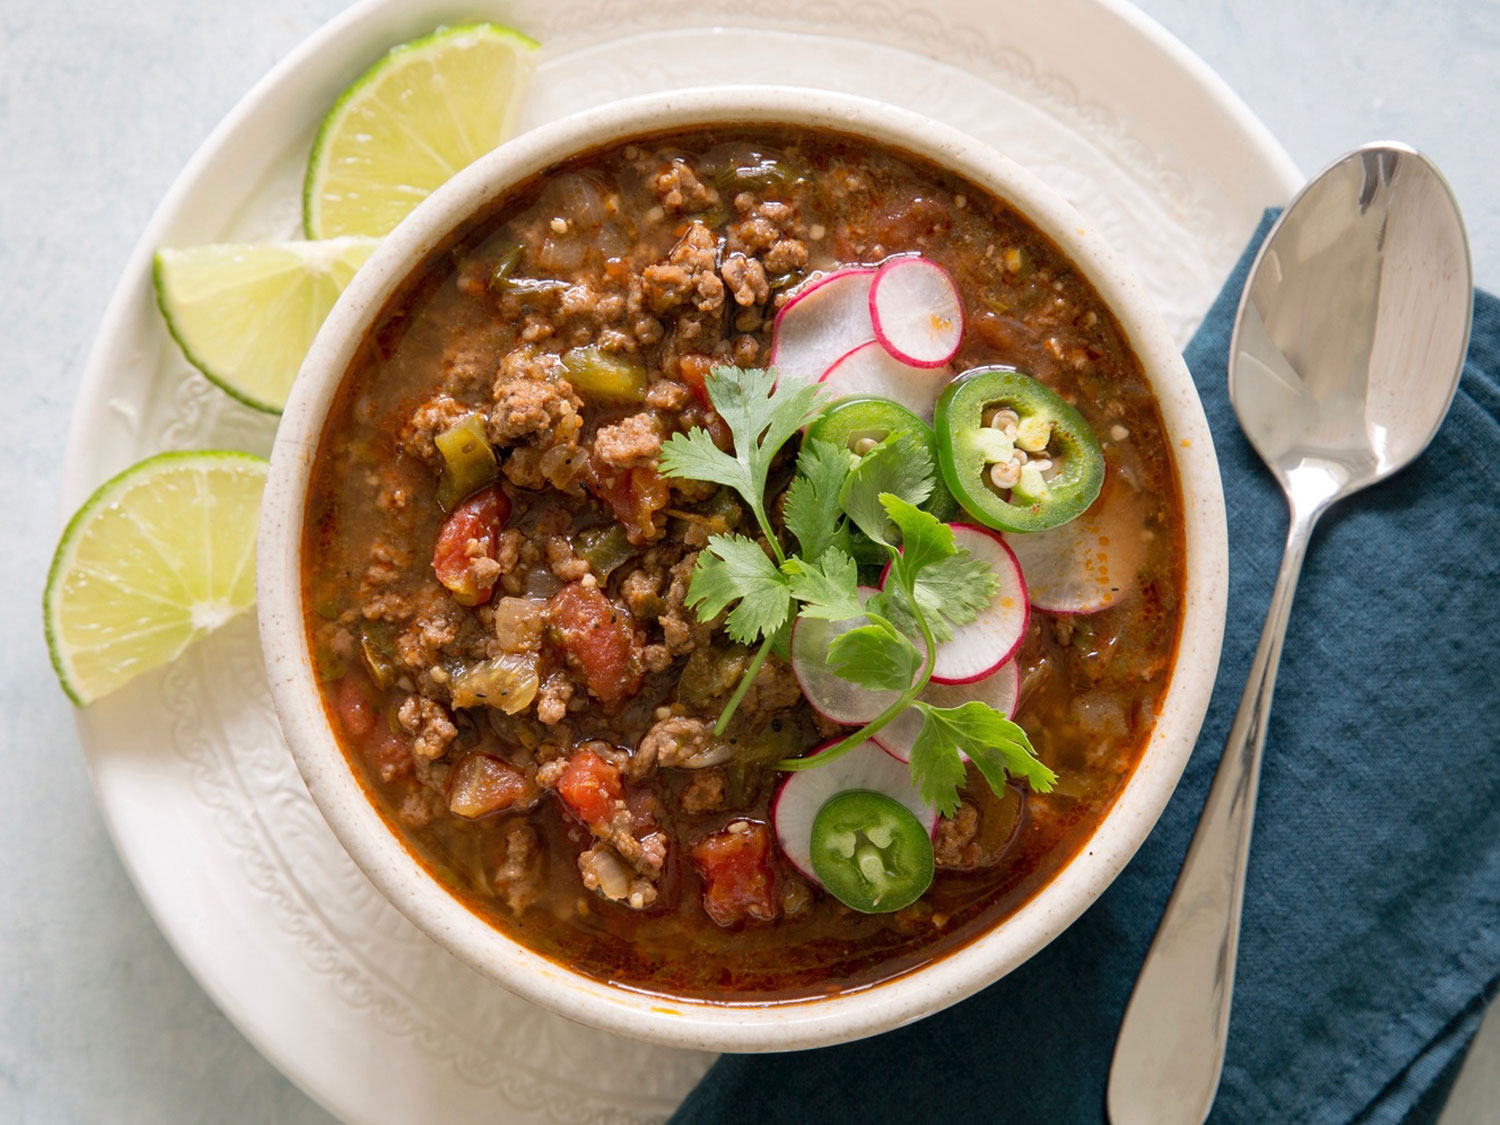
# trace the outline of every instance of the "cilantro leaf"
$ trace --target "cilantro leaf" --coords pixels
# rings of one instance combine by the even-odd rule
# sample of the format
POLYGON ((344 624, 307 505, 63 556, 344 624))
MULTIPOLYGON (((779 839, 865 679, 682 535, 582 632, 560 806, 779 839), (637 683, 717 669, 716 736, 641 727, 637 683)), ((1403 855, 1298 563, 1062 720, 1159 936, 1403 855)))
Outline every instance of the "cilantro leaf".
POLYGON ((840 506, 840 489, 851 468, 850 459, 847 452, 828 442, 812 439, 804 442, 799 453, 796 476, 788 488, 784 516, 786 526, 797 539, 801 556, 808 560, 818 559, 837 539, 843 513, 840 506))
POLYGON ((924 661, 916 646, 887 622, 875 621, 840 634, 830 644, 827 659, 829 666, 841 677, 866 688, 900 692, 910 688, 922 669, 924 661))
POLYGON ((776 542, 765 510, 765 492, 770 464, 788 439, 816 416, 820 408, 817 385, 797 385, 787 380, 777 384, 769 371, 721 366, 711 370, 705 381, 711 403, 730 429, 734 452, 719 451, 706 431, 697 427, 685 434, 674 434, 663 444, 658 471, 669 477, 712 481, 735 489, 748 502, 779 561, 783 554, 776 542))
POLYGON ((963 765, 958 752, 968 753, 993 790, 1000 792, 1008 777, 1024 778, 1036 792, 1050 792, 1056 781, 1056 773, 1035 757, 1035 753, 1023 729, 983 703, 972 701, 953 708, 937 708, 920 701, 914 704, 923 714, 923 726, 913 746, 911 761, 913 777, 924 799, 930 801, 945 815, 951 815, 958 805, 957 790, 963 779, 963 765))
POLYGON ((871 540, 893 548, 897 537, 879 497, 884 493, 890 493, 912 504, 920 504, 931 495, 934 485, 934 473, 931 455, 924 445, 907 432, 892 434, 859 460, 850 472, 841 489, 840 502, 845 513, 871 540))
POLYGON ((940 641, 951 639, 953 628, 972 622, 991 602, 998 592, 1000 582, 991 567, 963 548, 957 553, 928 566, 919 573, 915 581, 915 594, 917 602, 926 616, 936 639, 940 641))
POLYGON ((841 621, 860 616, 865 612, 858 593, 858 572, 854 560, 838 547, 831 547, 817 560, 811 563, 801 556, 793 556, 783 564, 782 571, 788 578, 792 596, 804 604, 801 616, 832 621, 841 621))
POLYGON ((746 467, 716 446, 707 430, 700 428, 694 428, 684 433, 674 433, 663 445, 659 459, 659 470, 662 475, 675 478, 708 481, 730 487, 744 496, 751 483, 746 467))
POLYGON ((942 816, 953 816, 959 805, 958 791, 966 776, 966 771, 956 746, 947 732, 924 715, 923 725, 912 746, 910 757, 910 769, 912 780, 924 802, 934 806, 942 816))
POLYGON ((772 635, 790 619, 793 604, 788 580, 755 541, 739 535, 714 535, 700 553, 689 586, 686 603, 695 608, 700 620, 711 620, 738 598, 739 603, 726 619, 726 629, 732 639, 743 644, 750 644, 761 637, 772 635))
POLYGON ((706 388, 713 406, 729 427, 735 440, 736 456, 744 460, 764 478, 764 471, 785 442, 814 419, 821 409, 818 386, 791 380, 778 381, 770 370, 721 366, 711 370, 706 380, 706 388))
MULTIPOLYGON (((950 527, 898 497, 882 495, 880 500, 902 534, 902 551, 894 565, 902 577, 911 581, 917 607, 926 618, 937 642, 951 639, 953 628, 974 620, 990 604, 1000 584, 991 567, 965 549, 957 547, 950 527)), ((912 636, 920 631, 903 582, 887 583, 892 620, 912 636)))
POLYGON ((901 534, 901 557, 895 561, 895 567, 906 576, 913 577, 924 568, 942 559, 953 556, 957 550, 951 528, 904 498, 887 492, 878 495, 878 500, 901 534))

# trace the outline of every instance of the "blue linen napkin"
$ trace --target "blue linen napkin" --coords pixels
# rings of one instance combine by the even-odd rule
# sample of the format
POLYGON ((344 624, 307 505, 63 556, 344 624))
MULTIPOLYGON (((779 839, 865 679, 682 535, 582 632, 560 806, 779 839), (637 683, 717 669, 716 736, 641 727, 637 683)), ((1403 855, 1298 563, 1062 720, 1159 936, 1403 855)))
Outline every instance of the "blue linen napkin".
MULTIPOLYGON (((1315 534, 1292 614, 1271 721, 1249 872, 1228 1053, 1213 1123, 1433 1121, 1500 977, 1500 436, 1500 300, 1480 293, 1468 361, 1453 408, 1431 447, 1412 467, 1330 511, 1315 534)), ((1231 564, 1227 628, 1220 674, 1198 747, 1168 808, 1132 863, 1081 920, 1020 969, 966 1002, 914 1025, 857 1043, 807 1052, 721 1057, 673 1118, 674 1125, 745 1120, 759 1123, 968 1121, 1064 1124, 1102 1122, 1108 1066, 1126 1001, 1184 856, 1240 696, 1280 559, 1288 516, 1277 486, 1242 436, 1227 397, 1226 366, 1233 319, 1251 259, 1275 215, 1269 212, 1186 352, 1216 442, 1226 493, 1231 564)))

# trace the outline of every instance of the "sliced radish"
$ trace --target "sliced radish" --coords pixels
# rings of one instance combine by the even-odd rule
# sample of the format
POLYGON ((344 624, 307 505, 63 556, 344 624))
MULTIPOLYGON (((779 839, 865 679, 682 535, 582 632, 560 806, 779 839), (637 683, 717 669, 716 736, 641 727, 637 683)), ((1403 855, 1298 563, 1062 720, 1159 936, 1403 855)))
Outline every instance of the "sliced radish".
POLYGON ((817 382, 830 365, 859 344, 873 339, 869 299, 870 290, 877 271, 871 267, 853 267, 835 272, 807 283, 789 298, 775 317, 770 362, 781 378, 793 378, 810 383, 817 382))
MULTIPOLYGON (((790 773, 778 789, 771 808, 773 823, 783 855, 808 879, 821 886, 811 863, 811 830, 819 811, 834 795, 851 790, 867 790, 884 794, 906 807, 931 834, 935 829, 938 817, 935 809, 925 803, 911 780, 909 766, 893 757, 872 740, 856 747, 840 758, 825 765, 790 773)), ((813 750, 814 756, 833 745, 832 741, 813 750)))
POLYGON ((1109 607, 1136 590, 1136 579, 1146 555, 1146 541, 1143 537, 1144 513, 1140 493, 1111 480, 1089 511, 1065 524, 1043 532, 1006 534, 1005 539, 1020 562, 1032 604, 1039 609, 1058 614, 1090 614, 1109 607))
MULTIPOLYGON (((804 696, 812 707, 827 719, 846 725, 863 724, 873 719, 897 699, 899 692, 867 689, 837 675, 828 663, 829 646, 836 637, 868 622, 864 616, 839 622, 799 617, 793 623, 790 645, 792 669, 804 696)), ((861 605, 878 591, 873 587, 859 587, 861 605)))
MULTIPOLYGON (((1024 638, 1029 619, 1028 592, 1022 569, 1014 554, 997 532, 976 525, 957 523, 951 525, 956 545, 989 565, 999 580, 998 588, 988 607, 969 623, 955 628, 950 640, 938 644, 931 680, 939 684, 971 684, 990 675, 1014 655, 1024 638)), ((882 587, 888 578, 890 569, 889 563, 882 575, 882 587)))
POLYGON ((870 316, 875 337, 893 357, 912 366, 930 368, 948 364, 958 352, 964 331, 964 320, 960 293, 954 280, 942 266, 921 257, 903 257, 890 260, 880 267, 869 291, 870 316))
MULTIPOLYGON (((1011 658, 994 672, 979 680, 964 684, 946 684, 930 683, 918 698, 935 707, 956 707, 971 701, 983 702, 1008 718, 1012 717, 1019 699, 1020 685, 1019 665, 1011 658)), ((917 709, 912 708, 903 712, 873 737, 886 751, 901 761, 909 761, 912 747, 922 727, 922 715, 917 709)), ((960 756, 967 761, 969 756, 961 751, 960 756)))
POLYGON ((912 366, 896 358, 876 341, 871 340, 855 347, 832 364, 819 380, 830 400, 859 395, 869 395, 890 399, 906 407, 925 421, 932 422, 936 401, 951 377, 950 369, 912 366))

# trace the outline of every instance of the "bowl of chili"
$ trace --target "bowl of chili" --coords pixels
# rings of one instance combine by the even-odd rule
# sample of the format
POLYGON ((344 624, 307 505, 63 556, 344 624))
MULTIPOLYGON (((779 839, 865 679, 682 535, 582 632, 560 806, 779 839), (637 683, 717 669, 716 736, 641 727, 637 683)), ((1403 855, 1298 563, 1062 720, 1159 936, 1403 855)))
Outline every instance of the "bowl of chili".
MULTIPOLYGON (((275 704, 298 767, 331 828, 372 882, 427 935, 518 994, 579 1021, 668 1044, 716 1050, 784 1050, 839 1042, 898 1026, 958 1001, 1020 965, 1093 903, 1146 837, 1180 777, 1208 704, 1223 627, 1227 556, 1222 494, 1206 420, 1179 352, 1139 283, 1095 228, 1047 186, 986 146, 917 115, 854 97, 813 90, 741 87, 655 95, 602 107, 524 134, 453 178, 382 243, 330 313, 294 387, 276 441, 259 532, 259 622, 275 704), (838 724, 812 710, 776 656, 742 703, 763 725, 740 742, 712 741, 695 705, 723 699, 725 669, 744 671, 745 653, 689 613, 690 553, 704 525, 754 527, 712 487, 668 486, 657 471, 664 430, 730 445, 708 368, 765 365, 777 311, 826 278, 915 253, 943 263, 971 308, 956 357, 933 377, 933 455, 950 519, 959 504, 1004 543, 1086 511, 1128 513, 1130 576, 1090 607, 1032 611, 1013 667, 928 688, 933 707, 1001 697, 1057 780, 1055 796, 1015 782, 960 790, 925 854, 926 821, 858 780, 891 772, 873 757, 816 813, 804 871, 779 848, 772 826, 779 760, 798 757, 838 724), (998 403, 1017 429, 1043 418, 1067 467, 1043 511, 977 482, 997 467, 998 403), (888 911, 854 885, 872 848, 887 858, 888 911)), ((852 451, 884 440, 912 411, 878 399, 814 423, 852 451)), ((860 751, 902 758, 895 722, 860 751)))

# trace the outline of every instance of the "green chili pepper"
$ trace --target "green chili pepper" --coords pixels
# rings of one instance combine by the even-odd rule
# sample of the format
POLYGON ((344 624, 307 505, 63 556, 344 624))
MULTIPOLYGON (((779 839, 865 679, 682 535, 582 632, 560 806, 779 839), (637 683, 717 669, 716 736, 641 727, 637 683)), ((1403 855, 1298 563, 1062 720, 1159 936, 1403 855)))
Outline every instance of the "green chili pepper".
MULTIPOLYGON (((893 432, 908 432, 923 442, 936 465, 937 459, 933 430, 910 410, 892 400, 871 396, 858 396, 838 400, 809 429, 808 438, 825 441, 848 450, 853 457, 862 457, 893 432)), ((940 476, 935 480, 933 493, 921 507, 942 522, 949 522, 958 514, 959 505, 940 476)), ((857 562, 867 565, 883 565, 889 561, 886 551, 857 529, 851 527, 850 552, 857 562)))
POLYGON ((635 404, 643 401, 647 390, 648 380, 646 369, 640 362, 607 352, 597 346, 589 345, 570 349, 561 356, 569 380, 582 397, 593 402, 612 404, 635 404))
POLYGON ((1013 368, 976 368, 948 384, 936 404, 937 458, 949 488, 975 520, 1007 533, 1039 531, 1059 526, 1082 514, 1098 496, 1104 477, 1104 459, 1098 443, 1082 415, 1050 388, 1013 368))
POLYGON ((361 657, 372 681, 379 690, 386 690, 394 684, 399 673, 395 660, 394 627, 384 622, 370 622, 362 629, 359 642, 361 657))
POLYGON ((322 647, 315 647, 313 655, 315 673, 319 682, 326 683, 334 682, 345 675, 346 669, 344 662, 336 653, 322 647))
POLYGON ((498 471, 497 459, 489 442, 483 416, 476 412, 467 415, 434 437, 434 441, 444 460, 436 496, 439 506, 445 511, 450 511, 461 501, 496 478, 498 471))
POLYGON ((934 873, 934 854, 928 832, 910 811, 889 796, 869 790, 850 790, 838 794, 825 803, 814 820, 811 835, 811 860, 814 871, 827 890, 848 907, 864 913, 885 913, 898 910, 917 900, 930 886, 934 873))
POLYGON ((489 288, 493 291, 502 292, 511 286, 511 277, 520 261, 522 254, 522 248, 519 244, 509 243, 500 255, 488 281, 489 288))
POLYGON ((615 523, 607 526, 589 528, 579 532, 574 545, 575 553, 587 562, 597 577, 602 581, 615 569, 636 555, 636 548, 629 543, 628 537, 622 525, 615 523))

